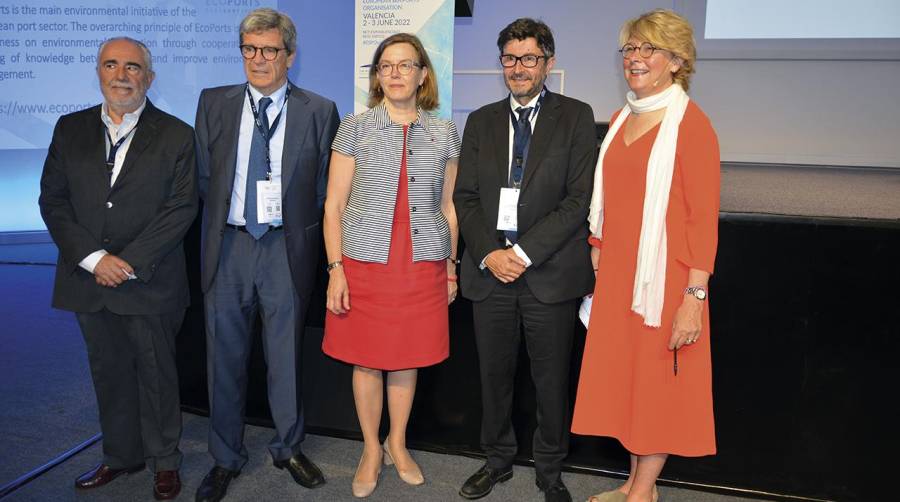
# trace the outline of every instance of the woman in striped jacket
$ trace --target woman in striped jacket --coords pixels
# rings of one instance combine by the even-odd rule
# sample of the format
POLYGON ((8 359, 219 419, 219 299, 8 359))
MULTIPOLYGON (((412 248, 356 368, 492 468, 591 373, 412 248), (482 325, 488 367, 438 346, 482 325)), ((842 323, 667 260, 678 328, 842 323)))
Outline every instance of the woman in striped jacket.
POLYGON ((356 407, 364 439, 364 450, 351 487, 356 497, 367 497, 375 488, 382 465, 395 465, 402 480, 415 486, 424 482, 423 474, 406 449, 406 428, 415 391, 417 369, 444 361, 449 355, 448 305, 457 294, 456 269, 457 221, 452 199, 460 142, 455 125, 430 113, 439 106, 437 84, 428 55, 416 36, 400 33, 385 39, 375 52, 370 69, 369 111, 345 117, 334 140, 325 208, 324 230, 329 272, 325 334, 322 350, 331 357, 354 365, 353 388, 356 407), (386 371, 390 431, 382 446, 378 437, 383 404, 383 378, 386 371))

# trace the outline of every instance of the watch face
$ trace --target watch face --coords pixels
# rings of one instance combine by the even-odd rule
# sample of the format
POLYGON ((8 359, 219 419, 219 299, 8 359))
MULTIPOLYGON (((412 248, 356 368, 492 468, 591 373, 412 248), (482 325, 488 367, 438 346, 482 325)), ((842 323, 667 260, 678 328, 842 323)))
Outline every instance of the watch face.
POLYGON ((707 294, 706 290, 701 288, 697 288, 693 293, 695 297, 699 300, 705 300, 707 296, 707 294))

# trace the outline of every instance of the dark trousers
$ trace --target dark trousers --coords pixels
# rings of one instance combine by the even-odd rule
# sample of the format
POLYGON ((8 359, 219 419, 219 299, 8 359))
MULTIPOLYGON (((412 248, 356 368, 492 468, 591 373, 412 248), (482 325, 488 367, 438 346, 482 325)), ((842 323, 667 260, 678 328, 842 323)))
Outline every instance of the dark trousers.
POLYGON ((243 423, 247 391, 248 365, 257 313, 261 316, 263 345, 266 362, 269 405, 275 426, 275 432, 268 449, 275 460, 285 460, 299 452, 304 430, 299 374, 301 339, 298 331, 304 327, 306 301, 299 297, 292 283, 283 230, 268 231, 258 242, 250 234, 228 228, 223 236, 221 256, 214 282, 205 296, 208 388, 210 408, 209 450, 217 465, 238 472, 248 460, 248 454, 243 442, 243 423))
POLYGON ((533 439, 533 455, 535 463, 537 483, 543 490, 559 478, 561 465, 568 452, 568 376, 576 307, 575 300, 554 304, 543 304, 534 297, 522 278, 513 283, 498 285, 486 300, 473 303, 476 344, 479 356, 483 413, 481 432, 481 442, 491 467, 504 468, 511 465, 518 448, 511 419, 515 373, 521 337, 523 333, 531 367, 531 375, 536 389, 537 427, 533 439))
POLYGON ((101 429, 103 436, 103 463, 113 468, 132 467, 146 462, 151 471, 176 470, 181 466, 182 454, 178 448, 182 428, 177 370, 175 360, 175 339, 184 316, 184 310, 162 315, 121 315, 104 310, 94 313, 76 313, 84 337, 98 404, 101 429))

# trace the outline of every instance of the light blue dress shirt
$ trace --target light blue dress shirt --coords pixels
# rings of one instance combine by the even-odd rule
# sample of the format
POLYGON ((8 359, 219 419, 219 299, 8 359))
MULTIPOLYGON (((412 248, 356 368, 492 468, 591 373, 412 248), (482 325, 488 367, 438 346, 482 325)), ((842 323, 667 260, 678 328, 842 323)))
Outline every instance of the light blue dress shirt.
MULTIPOLYGON (((235 174, 230 209, 227 222, 233 225, 244 226, 246 223, 244 213, 246 184, 252 137, 256 128, 249 100, 245 91, 240 125, 235 174)), ((286 101, 287 82, 269 96, 272 100, 266 111, 269 123, 272 124, 280 111, 281 115, 276 129, 270 141, 270 167, 273 181, 281 182, 281 169, 288 108, 286 101)), ((258 101, 265 96, 252 86, 248 88, 258 110, 258 101)))

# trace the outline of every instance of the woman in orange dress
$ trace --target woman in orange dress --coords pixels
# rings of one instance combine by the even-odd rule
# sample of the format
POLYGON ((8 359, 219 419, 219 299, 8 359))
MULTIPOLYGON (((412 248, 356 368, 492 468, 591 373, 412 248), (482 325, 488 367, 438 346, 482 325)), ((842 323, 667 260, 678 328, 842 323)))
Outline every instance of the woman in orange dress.
POLYGON ((456 269, 457 220, 451 198, 461 142, 454 124, 429 113, 438 107, 438 89, 426 51, 416 36, 402 33, 387 37, 376 49, 370 69, 370 110, 344 118, 333 143, 324 222, 329 278, 323 352, 354 366, 352 383, 355 403, 365 447, 352 483, 353 496, 366 497, 375 489, 382 464, 395 464, 400 478, 412 486, 425 482, 421 471, 406 448, 406 429, 415 392, 418 368, 437 364, 449 356, 448 304, 457 296, 456 269), (378 438, 382 413, 385 372, 390 429, 383 446, 378 438))
POLYGON ((685 95, 696 57, 691 26, 685 19, 669 10, 655 10, 625 23, 620 34, 624 76, 629 89, 626 106, 614 116, 600 152, 590 213, 592 257, 597 277, 572 426, 574 434, 616 437, 631 454, 630 478, 619 489, 592 496, 591 502, 653 502, 658 496, 655 483, 669 454, 688 456, 712 455, 716 450, 713 419, 707 283, 715 262, 719 201, 719 153, 716 135, 706 115, 685 95))

